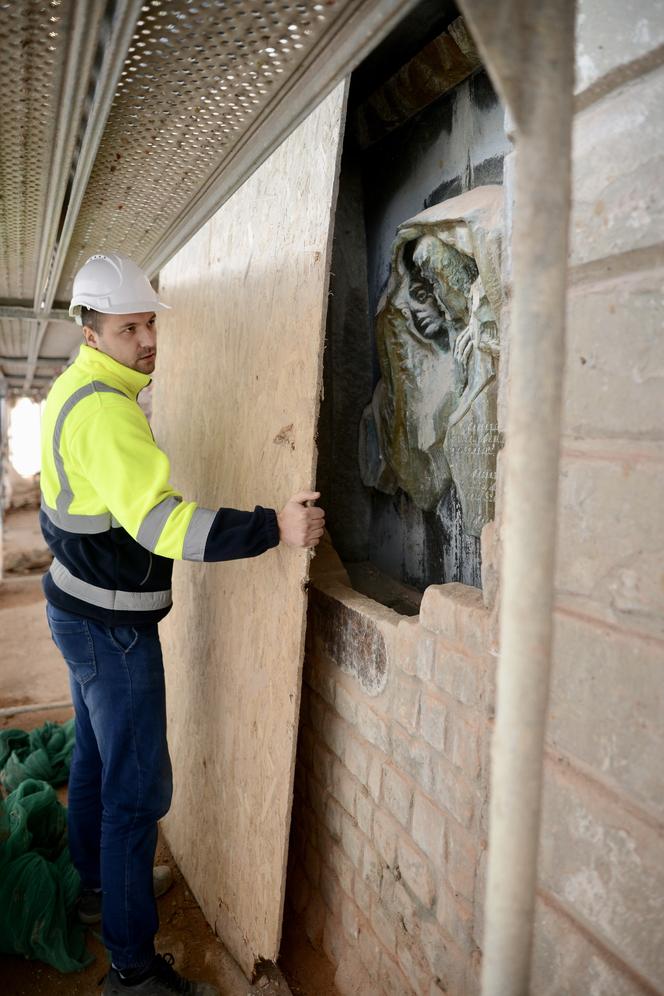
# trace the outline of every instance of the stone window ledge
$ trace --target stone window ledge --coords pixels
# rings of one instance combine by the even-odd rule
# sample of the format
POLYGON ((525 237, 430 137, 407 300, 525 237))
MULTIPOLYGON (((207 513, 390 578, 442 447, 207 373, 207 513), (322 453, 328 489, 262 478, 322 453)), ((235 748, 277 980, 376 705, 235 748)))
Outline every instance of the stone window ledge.
POLYGON ((312 562, 308 635, 310 648, 322 652, 343 671, 352 675, 369 696, 378 696, 385 690, 393 665, 410 674, 418 673, 418 659, 425 656, 433 638, 437 636, 471 654, 484 654, 494 649, 495 637, 494 617, 484 603, 481 590, 457 582, 429 586, 423 593, 419 615, 405 616, 354 589, 347 571, 326 536, 312 562))

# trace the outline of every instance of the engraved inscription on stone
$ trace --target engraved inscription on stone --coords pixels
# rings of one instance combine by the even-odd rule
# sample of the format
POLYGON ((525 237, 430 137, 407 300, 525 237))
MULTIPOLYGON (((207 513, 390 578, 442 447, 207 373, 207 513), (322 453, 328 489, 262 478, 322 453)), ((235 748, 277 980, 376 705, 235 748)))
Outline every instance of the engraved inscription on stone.
POLYGON ((401 487, 422 510, 432 510, 454 484, 461 504, 464 532, 475 537, 494 515, 496 454, 503 442, 498 428, 496 405, 501 293, 500 276, 500 242, 502 226, 502 187, 483 186, 424 211, 399 227, 393 246, 389 281, 377 312, 376 333, 381 376, 360 424, 359 457, 363 483, 391 495, 401 487))

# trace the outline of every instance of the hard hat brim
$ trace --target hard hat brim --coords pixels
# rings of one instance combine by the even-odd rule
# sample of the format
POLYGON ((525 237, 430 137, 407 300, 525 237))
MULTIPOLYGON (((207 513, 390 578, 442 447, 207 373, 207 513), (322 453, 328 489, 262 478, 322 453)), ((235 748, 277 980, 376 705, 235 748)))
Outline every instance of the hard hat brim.
POLYGON ((69 313, 70 317, 76 318, 80 316, 80 309, 84 307, 92 309, 100 313, 117 315, 143 313, 144 312, 156 312, 162 310, 171 310, 172 306, 159 301, 141 302, 131 302, 113 307, 101 307, 98 305, 79 300, 74 301, 70 304, 69 313))

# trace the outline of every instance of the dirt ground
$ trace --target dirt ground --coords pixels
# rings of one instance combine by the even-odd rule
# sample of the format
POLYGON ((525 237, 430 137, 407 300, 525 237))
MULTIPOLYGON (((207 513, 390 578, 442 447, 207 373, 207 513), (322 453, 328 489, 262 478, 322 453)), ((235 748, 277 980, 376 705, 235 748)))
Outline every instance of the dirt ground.
MULTIPOLYGON (((173 953, 177 969, 189 977, 214 983, 219 987, 223 996, 289 996, 289 985, 292 996, 337 996, 333 983, 334 969, 326 959, 312 948, 305 935, 295 924, 285 924, 279 965, 283 974, 276 972, 271 979, 259 977, 252 986, 209 926, 160 834, 156 862, 170 865, 174 874, 174 886, 159 899, 160 929, 157 939, 158 951, 173 953)), ((40 572, 23 576, 7 575, 0 585, 0 627, 2 666, 0 670, 0 709, 33 704, 46 705, 70 701, 67 668, 51 640, 45 616, 40 572)), ((88 931, 88 948, 95 957, 94 963, 83 972, 63 975, 43 963, 0 954, 0 989, 4 996, 91 996, 98 993, 107 968, 107 957, 97 929, 88 931)), ((13 524, 10 535, 13 553, 20 549, 35 550, 40 537, 36 511, 19 511, 7 517, 13 524)), ((72 715, 71 707, 0 715, 0 728, 31 729, 49 720, 63 722, 72 715)), ((65 788, 60 798, 66 804, 65 788)))

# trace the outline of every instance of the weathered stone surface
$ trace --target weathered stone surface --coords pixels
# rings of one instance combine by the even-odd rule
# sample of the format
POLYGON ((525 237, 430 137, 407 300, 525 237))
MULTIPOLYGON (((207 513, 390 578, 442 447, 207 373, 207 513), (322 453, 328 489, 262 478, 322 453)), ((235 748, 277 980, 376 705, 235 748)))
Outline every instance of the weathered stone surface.
POLYGON ((388 866, 393 867, 395 863, 397 838, 399 833, 399 827, 395 820, 388 814, 382 810, 378 810, 375 815, 374 822, 374 843, 378 852, 388 866))
POLYGON ((365 835, 371 838, 373 833, 373 817, 374 811, 370 796, 359 790, 356 795, 356 819, 359 827, 365 835))
POLYGON ((401 488, 423 510, 432 511, 454 485, 461 504, 464 532, 479 538, 482 526, 493 517, 496 454, 501 444, 497 421, 496 384, 499 344, 500 311, 502 303, 500 249, 502 229, 502 187, 487 184, 428 209, 400 225, 393 245, 390 280, 377 312, 376 337, 382 377, 360 423, 360 463, 364 484, 391 495, 401 488))
MULTIPOLYGON (((362 865, 363 850, 365 841, 364 836, 357 826, 355 822, 348 817, 344 817, 342 824, 342 846, 345 853, 350 860, 355 869, 361 869, 362 865)), ((352 891, 350 885, 347 889, 348 893, 352 891)))
POLYGON ((376 895, 380 894, 380 886, 383 876, 383 866, 375 848, 368 844, 364 847, 364 855, 362 865, 362 877, 369 887, 376 895))
POLYGON ((353 884, 353 895, 359 910, 368 919, 370 915, 370 906, 372 897, 372 893, 368 886, 363 880, 360 874, 355 874, 353 884))
POLYGON ((471 707, 480 706, 487 698, 489 680, 487 656, 483 659, 462 654, 450 648, 442 637, 437 642, 435 665, 434 682, 441 689, 458 701, 471 707))
POLYGON ((583 596, 609 608, 632 627, 642 623, 664 635, 664 588, 661 583, 664 554, 664 462, 653 447, 641 450, 635 445, 616 447, 615 454, 605 448, 595 452, 588 447, 581 448, 574 454, 562 455, 560 478, 556 586, 559 591, 583 596))
POLYGON ((396 941, 397 933, 395 920, 387 914, 382 905, 378 902, 373 902, 371 924, 376 935, 387 950, 393 954, 396 953, 396 941))
POLYGON ((386 764, 383 769, 382 790, 382 801, 390 813, 405 827, 409 826, 413 795, 412 783, 406 779, 390 764, 386 764))
POLYGON ((441 757, 436 759, 436 764, 434 770, 434 788, 432 793, 442 808, 454 817, 463 827, 470 828, 476 826, 479 812, 479 802, 477 793, 460 770, 441 757))
POLYGON ((397 859, 402 879, 406 885, 426 909, 431 907, 435 898, 435 884, 431 867, 425 856, 409 843, 403 834, 397 842, 397 859))
POLYGON ((366 146, 381 138, 462 81, 481 65, 480 59, 463 20, 460 16, 451 24, 449 28, 426 46, 392 77, 370 96, 358 110, 356 120, 356 132, 361 145, 366 146))
POLYGON ((391 684, 392 712, 399 723, 412 734, 416 733, 419 723, 421 684, 416 679, 397 674, 391 684))
POLYGON ((431 974, 428 964, 419 944, 406 933, 401 933, 398 938, 397 949, 397 960, 405 977, 413 987, 418 996, 428 996, 431 974))
MULTIPOLYGON (((326 701, 329 705, 333 706, 336 694, 336 684, 333 673, 321 663, 315 662, 309 657, 305 657, 304 672, 304 682, 326 701)), ((305 704, 303 696, 303 702, 300 713, 302 717, 302 711, 305 704)))
POLYGON ((664 97, 664 69, 659 69, 593 105, 576 115, 573 134, 573 202, 571 226, 571 263, 576 264, 658 244, 664 229, 664 201, 659 191, 664 162, 664 118, 661 113, 664 97))
POLYGON ((473 937, 473 917, 471 904, 447 888, 441 888, 438 893, 436 907, 436 917, 447 935, 451 937, 462 950, 470 954, 476 946, 473 937))
POLYGON ((367 926, 361 926, 358 942, 358 951, 362 962, 365 968, 372 979, 376 981, 378 974, 381 950, 381 946, 371 928, 367 926))
POLYGON ((567 343, 563 411, 563 433, 572 436, 639 438, 660 439, 664 433, 662 421, 662 398, 664 391, 664 369, 662 365, 662 315, 664 311, 664 270, 652 270, 572 288, 568 298, 567 343))
POLYGON ((371 756, 366 744, 362 741, 354 737, 348 737, 344 754, 344 761, 347 768, 364 787, 368 782, 368 774, 371 756))
MULTIPOLYGON (((421 925, 420 936, 422 947, 434 977, 431 982, 430 990, 431 996, 441 996, 441 994, 466 994, 464 981, 468 960, 467 954, 461 951, 451 939, 442 934, 439 924, 424 918, 421 925)), ((469 996, 473 993, 471 989, 469 996)))
POLYGON ((481 590, 458 583, 449 583, 444 585, 433 585, 428 587, 423 596, 420 614, 420 622, 427 629, 444 637, 451 642, 461 644, 470 653, 484 653, 490 649, 490 614, 484 605, 481 590))
POLYGON ((431 861, 434 869, 442 869, 444 853, 444 842, 445 822, 443 813, 436 807, 421 793, 417 792, 414 799, 412 829, 413 839, 431 861))
POLYGON ((406 978, 401 969, 385 952, 382 952, 380 964, 379 977, 379 981, 384 990, 385 996, 421 996, 410 983, 406 978))
POLYGON ((545 766, 545 787, 540 844, 539 875, 541 884, 581 921, 590 924, 601 943, 648 980, 656 992, 664 979, 664 948, 661 929, 664 918, 664 870, 661 859, 661 836, 650 825, 635 818, 612 797, 557 764, 550 763, 545 766))
POLYGON ((664 689, 661 677, 663 656, 661 648, 651 640, 639 640, 612 627, 597 624, 558 612, 555 617, 554 646, 548 729, 548 738, 551 744, 593 768, 650 813, 664 819, 664 726, 664 689))
MULTIPOLYGON (((397 130, 365 153, 365 175, 372 178, 365 188, 365 214, 367 229, 371 315, 375 310, 389 270, 390 246, 398 224, 422 210, 481 184, 502 184, 502 157, 507 146, 503 126, 503 112, 486 73, 480 70, 415 118, 403 129, 397 130)), ((461 570, 457 557, 443 552, 451 526, 464 536, 456 511, 450 522, 446 509, 423 514, 403 492, 396 500, 376 492, 373 502, 373 517, 369 556, 384 569, 421 587, 444 580, 459 580, 480 586, 478 543, 464 545, 462 554, 467 558, 461 570)), ((438 4, 438 17, 443 10, 438 4)))
POLYGON ((643 996, 645 990, 631 977, 622 973, 615 960, 606 958, 602 950, 588 940, 587 935, 575 928, 569 918, 552 907, 543 903, 540 898, 536 905, 533 946, 531 991, 539 996, 614 996, 643 996))
POLYGON ((577 8, 576 31, 576 92, 580 93, 606 76, 636 60, 642 59, 664 42, 664 9, 661 4, 652 0, 579 0, 577 8))
POLYGON ((485 728, 474 719, 468 719, 460 715, 458 710, 450 710, 446 719, 445 730, 445 753, 452 763, 463 771, 472 783, 479 778, 480 772, 482 737, 485 728))
POLYGON ((421 630, 417 616, 401 619, 398 625, 395 647, 395 660, 401 670, 410 675, 416 674, 418 670, 417 659, 421 630))
MULTIPOLYGON (((362 964, 359 954, 352 948, 347 948, 335 974, 334 982, 336 991, 342 996, 375 996, 375 984, 362 964)), ((347 935, 352 936, 353 940, 359 939, 359 925, 355 926, 352 934, 344 924, 347 935)), ((348 909, 344 906, 344 912, 348 909)))
POLYGON ((356 726, 358 734, 387 755, 390 749, 389 728, 386 721, 379 715, 365 702, 360 698, 356 704, 356 726))
POLYGON ((423 737, 435 750, 443 752, 445 745, 445 731, 448 708, 446 702, 439 697, 430 693, 425 693, 422 698, 421 731, 423 737))
POLYGON ((428 744, 416 737, 408 736, 398 725, 394 724, 391 731, 391 738, 393 759, 395 764, 410 775, 425 791, 431 791, 434 781, 434 771, 433 756, 428 744))
POLYGON ((468 832, 451 820, 446 820, 446 849, 447 861, 446 872, 449 883, 453 890, 470 902, 474 899, 480 852, 479 842, 476 836, 468 832))
POLYGON ((345 955, 347 948, 347 941, 340 920, 333 917, 327 916, 325 921, 322 946, 326 955, 331 962, 336 965, 340 964, 345 955))
POLYGON ((395 627, 399 617, 391 610, 385 609, 349 588, 336 586, 333 591, 339 591, 342 597, 333 597, 316 587, 312 587, 309 602, 309 625, 315 640, 330 659, 342 670, 354 676, 368 694, 376 695, 384 689, 387 678, 387 655, 384 636, 377 622, 381 615, 389 614, 394 617, 395 627))
MULTIPOLYGON (((341 848, 333 845, 326 848, 326 858, 330 867, 338 880, 339 884, 346 895, 351 894, 354 874, 354 868, 352 863, 341 848)), ((342 896, 342 902, 345 900, 342 896)))

